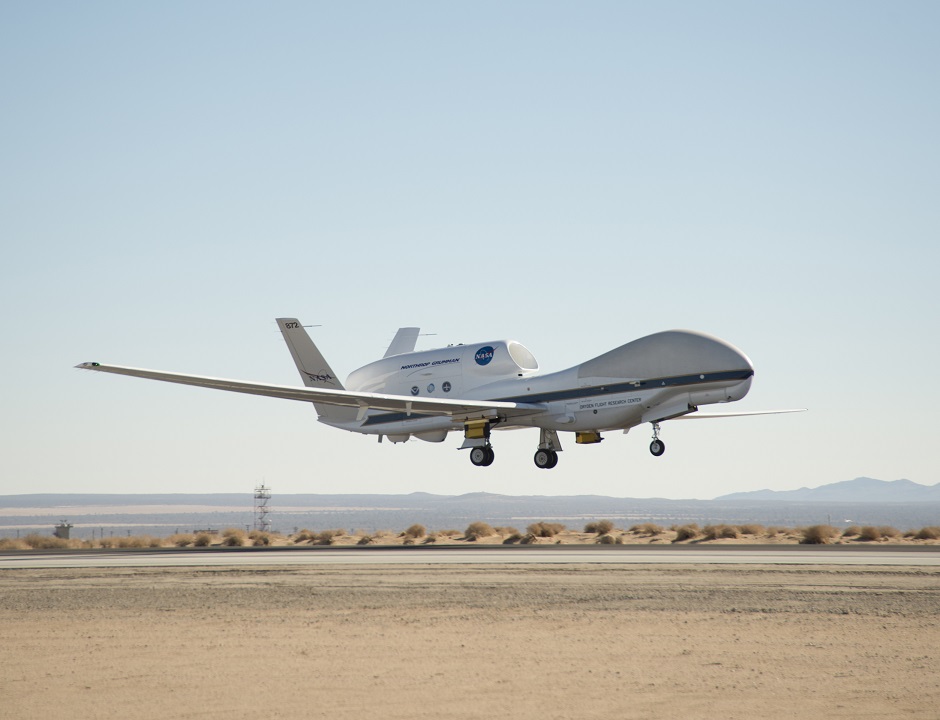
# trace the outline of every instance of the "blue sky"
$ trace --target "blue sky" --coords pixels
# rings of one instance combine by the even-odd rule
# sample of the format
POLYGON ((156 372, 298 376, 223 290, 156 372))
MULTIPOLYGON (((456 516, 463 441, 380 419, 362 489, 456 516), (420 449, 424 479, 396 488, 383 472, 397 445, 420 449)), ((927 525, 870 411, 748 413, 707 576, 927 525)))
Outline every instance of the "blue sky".
POLYGON ((2 349, 7 368, 0 381, 0 492, 248 492, 262 479, 277 492, 412 492, 707 497, 750 489, 789 489, 865 476, 940 482, 934 444, 938 342, 940 51, 935 39, 940 9, 935 3, 811 2, 785 3, 234 3, 8 2, 0 5, 0 200, 2 349), (300 382, 272 318, 299 316, 340 376, 381 355, 399 325, 421 325, 423 347, 512 337, 528 346, 546 370, 560 370, 642 335, 678 326, 716 334, 748 352, 758 373, 741 410, 808 406, 806 414, 666 424, 666 456, 650 457, 648 426, 582 448, 568 440, 557 469, 541 472, 532 464, 536 431, 496 434, 496 464, 472 468, 455 435, 441 446, 416 442, 395 446, 320 426, 312 409, 299 404, 78 372, 71 366, 87 360, 282 383, 300 382))

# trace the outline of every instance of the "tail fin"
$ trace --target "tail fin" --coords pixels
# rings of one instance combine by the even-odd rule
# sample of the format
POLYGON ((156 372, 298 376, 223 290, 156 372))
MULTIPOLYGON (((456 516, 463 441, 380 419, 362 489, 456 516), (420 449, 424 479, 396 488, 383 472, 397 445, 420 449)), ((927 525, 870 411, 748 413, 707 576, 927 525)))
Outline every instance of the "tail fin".
POLYGON ((295 318, 278 318, 276 321, 305 385, 314 388, 344 390, 343 386, 299 321, 295 318))
MULTIPOLYGON (((312 388, 341 390, 345 389, 301 324, 296 318, 278 318, 276 321, 305 385, 312 388)), ((357 419, 357 411, 353 408, 317 403, 313 403, 320 421, 330 424, 346 423, 357 419)))

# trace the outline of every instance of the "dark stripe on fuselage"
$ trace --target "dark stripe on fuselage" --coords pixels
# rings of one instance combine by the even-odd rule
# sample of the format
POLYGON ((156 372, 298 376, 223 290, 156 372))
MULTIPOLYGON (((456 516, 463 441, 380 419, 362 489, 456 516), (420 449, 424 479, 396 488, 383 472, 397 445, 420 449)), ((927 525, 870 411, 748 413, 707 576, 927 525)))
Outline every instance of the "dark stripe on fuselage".
MULTIPOLYGON (((749 369, 661 378, 638 381, 633 381, 541 393, 522 395, 493 399, 497 402, 516 402, 533 404, 555 402, 563 400, 584 399, 607 395, 714 382, 724 382, 734 380, 745 380, 755 373, 749 369)), ((396 412, 370 416, 365 419, 364 426, 439 416, 430 414, 396 412)))

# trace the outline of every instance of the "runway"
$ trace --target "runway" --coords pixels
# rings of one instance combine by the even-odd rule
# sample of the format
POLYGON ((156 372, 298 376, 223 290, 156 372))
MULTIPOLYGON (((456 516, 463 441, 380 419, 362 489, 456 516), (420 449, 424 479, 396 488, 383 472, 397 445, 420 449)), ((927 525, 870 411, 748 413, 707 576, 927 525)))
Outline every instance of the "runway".
POLYGON ((545 545, 524 547, 514 546, 363 547, 348 548, 318 547, 237 548, 122 550, 20 551, 0 553, 0 569, 178 567, 305 566, 318 565, 557 565, 580 564, 621 565, 806 565, 940 567, 940 546, 814 546, 784 545, 662 546, 658 545, 626 546, 545 545))

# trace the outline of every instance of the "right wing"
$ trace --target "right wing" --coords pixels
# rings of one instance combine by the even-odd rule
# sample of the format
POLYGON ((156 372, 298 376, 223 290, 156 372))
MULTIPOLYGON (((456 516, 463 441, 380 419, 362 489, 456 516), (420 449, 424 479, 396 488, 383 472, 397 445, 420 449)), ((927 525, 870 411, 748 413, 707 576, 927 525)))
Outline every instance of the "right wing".
POLYGON ((123 375, 173 383, 276 398, 319 403, 343 407, 357 408, 360 412, 360 420, 368 410, 447 416, 457 419, 476 419, 490 416, 495 412, 507 418, 536 414, 545 410, 545 406, 538 404, 477 400, 415 398, 404 396, 304 387, 274 385, 262 383, 191 375, 90 362, 85 362, 74 367, 79 369, 123 375))

